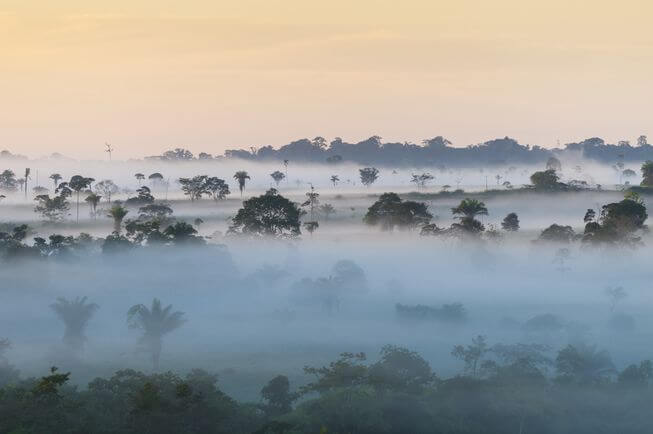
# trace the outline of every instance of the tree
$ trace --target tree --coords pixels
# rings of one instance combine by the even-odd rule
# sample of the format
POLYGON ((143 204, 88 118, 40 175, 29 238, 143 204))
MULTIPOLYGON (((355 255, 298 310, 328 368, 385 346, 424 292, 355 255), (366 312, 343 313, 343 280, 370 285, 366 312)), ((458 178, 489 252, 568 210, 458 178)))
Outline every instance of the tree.
POLYGON ((539 236, 538 241, 555 242, 559 242, 568 243, 573 240, 576 236, 574 231, 572 227, 564 225, 552 224, 547 228, 543 230, 539 236))
POLYGON ((330 180, 332 183, 335 188, 340 180, 338 175, 332 175, 330 178, 330 180))
POLYGON ((604 383, 615 373, 615 369, 608 351, 598 351, 595 346, 581 345, 569 345, 559 351, 555 361, 558 376, 558 381, 583 385, 604 383))
POLYGON ((319 222, 315 221, 307 221, 309 222, 304 222, 303 225, 310 234, 312 237, 313 232, 319 228, 319 222))
POLYGON ((167 160, 176 161, 188 161, 193 159, 194 157, 191 151, 181 148, 174 148, 176 149, 164 152, 163 159, 167 160))
POLYGON ((277 417, 289 413, 292 409, 292 403, 299 397, 297 393, 290 393, 290 384, 288 378, 283 375, 278 375, 269 381, 261 390, 261 397, 266 403, 265 409, 267 414, 272 417, 277 417))
POLYGON ((91 214, 95 219, 97 216, 97 207, 102 197, 102 196, 99 195, 95 193, 91 193, 86 197, 85 201, 90 204, 91 210, 91 214))
POLYGON ((148 178, 153 185, 155 185, 163 181, 163 179, 164 179, 162 174, 158 172, 156 172, 149 175, 148 178))
POLYGON ((279 194, 276 189, 270 189, 263 195, 251 198, 243 202, 243 206, 232 220, 232 224, 229 229, 229 233, 280 238, 294 237, 300 235, 300 219, 301 211, 297 205, 279 194))
POLYGON ((634 236, 636 232, 645 228, 644 224, 648 216, 647 211, 640 197, 635 192, 627 192, 624 199, 620 202, 612 203, 603 206, 598 221, 592 220, 586 222, 583 238, 583 242, 602 243, 623 243, 627 245, 634 245, 638 243, 640 239, 634 236))
POLYGON ((279 186, 279 183, 285 178, 285 174, 277 170, 270 174, 270 175, 273 179, 276 185, 279 186))
POLYGON ((46 219, 51 222, 59 222, 63 220, 69 211, 69 205, 65 196, 59 195, 52 198, 46 194, 36 196, 35 201, 37 201, 34 211, 41 214, 46 219))
POLYGON ((128 210, 122 206, 118 204, 116 204, 109 209, 107 217, 111 217, 114 221, 114 229, 113 233, 119 236, 121 232, 122 226, 122 222, 124 218, 128 213, 128 210))
POLYGON ((423 173, 419 175, 412 174, 412 177, 411 182, 415 184, 418 190, 421 188, 425 188, 427 183, 433 180, 434 176, 428 173, 423 173))
POLYGON ((381 359, 377 362, 369 367, 368 373, 369 379, 369 383, 376 389, 380 391, 394 391, 412 394, 419 394, 426 388, 433 384, 436 378, 428 362, 417 353, 404 348, 391 345, 385 345, 381 351, 381 359))
POLYGON ((151 193, 151 189, 146 186, 141 186, 136 190, 137 196, 128 198, 124 203, 129 206, 149 204, 154 202, 155 198, 151 193))
POLYGON ((373 167, 367 167, 359 170, 360 177, 362 184, 368 187, 375 182, 378 178, 379 174, 379 170, 373 167))
POLYGON ((140 185, 141 185, 143 180, 145 179, 145 175, 141 173, 137 173, 134 175, 139 184, 140 185))
POLYGON ((433 216, 428 211, 427 205, 421 202, 407 201, 403 201, 395 192, 383 193, 373 205, 369 207, 367 212, 363 219, 366 224, 374 226, 378 225, 384 230, 388 230, 392 231, 395 227, 411 229, 421 225, 428 224, 433 216))
POLYGON ((242 198, 243 191, 245 187, 246 183, 246 180, 251 179, 250 177, 246 171, 238 171, 234 174, 233 178, 237 180, 239 187, 240 192, 242 198))
POLYGON ((13 192, 17 190, 17 186, 18 182, 15 174, 12 170, 6 169, 0 175, 0 191, 9 192, 13 192))
POLYGON ((648 146, 647 137, 646 135, 640 135, 637 140, 637 146, 642 147, 648 146))
POLYGON ((205 182, 205 189, 212 197, 216 201, 220 200, 224 200, 230 193, 229 185, 222 179, 215 177, 208 177, 205 182))
POLYGON ((490 350, 487 344, 485 336, 480 335, 472 339, 472 344, 467 346, 459 345, 454 347, 451 354, 465 363, 465 372, 472 375, 473 377, 477 377, 481 361, 490 350))
POLYGON ((550 157, 547 162, 546 165, 547 172, 548 170, 561 171, 562 167, 560 160, 559 160, 555 157, 550 157))
POLYGON ((618 303, 627 297, 627 293, 622 286, 618 287, 608 287, 605 291, 606 296, 609 298, 610 304, 610 311, 613 313, 618 303))
POLYGON ((197 231, 193 226, 185 222, 176 222, 165 229, 163 233, 166 237, 176 245, 201 245, 205 244, 204 238, 196 235, 197 231))
POLYGON ((641 186, 648 187, 653 187, 653 161, 649 160, 642 164, 641 168, 642 176, 643 178, 641 182, 641 186))
POLYGON ((313 222, 314 218, 314 210, 317 205, 319 205, 319 193, 315 192, 314 186, 311 184, 311 191, 306 192, 307 200, 301 204, 302 208, 308 206, 310 211, 310 217, 313 222))
POLYGON ((59 184, 56 191, 68 189, 73 190, 76 194, 76 220, 79 224, 79 202, 80 192, 83 190, 88 189, 94 180, 93 178, 88 178, 80 175, 76 175, 71 177, 70 181, 59 184))
POLYGON ((111 197, 119 192, 119 188, 112 180, 106 179, 99 182, 94 185, 94 191, 101 196, 105 198, 107 202, 111 202, 111 197))
POLYGON ((326 203, 319 207, 319 213, 324 216, 325 220, 327 220, 328 221, 331 215, 336 213, 336 212, 335 208, 330 204, 326 203))
POLYGON ((189 196, 190 200, 193 201, 200 199, 205 194, 209 194, 207 183, 208 175, 199 175, 192 178, 179 178, 178 181, 185 195, 189 196))
POLYGON ((501 224, 502 228, 507 231, 515 232, 519 230, 519 219, 517 214, 513 212, 511 212, 504 218, 501 224))
POLYGON ((172 305, 162 308, 161 301, 155 298, 152 302, 151 309, 142 304, 135 305, 130 308, 127 313, 127 322, 130 329, 135 329, 142 330, 143 334, 139 340, 139 344, 143 346, 144 350, 150 353, 152 358, 153 368, 156 372, 159 367, 160 356, 162 348, 162 340, 163 336, 173 331, 186 322, 183 312, 176 311, 172 312, 172 305))
POLYGON ((63 341, 68 347, 74 351, 81 351, 87 339, 84 332, 90 320, 99 307, 96 303, 87 303, 87 297, 77 297, 73 300, 68 300, 60 296, 56 302, 50 306, 65 326, 63 341))
POLYGON ((59 182, 62 178, 62 176, 58 173, 54 173, 50 175, 49 178, 53 180, 55 191, 57 187, 59 183, 59 182))
POLYGON ((488 210, 483 202, 476 199, 464 198, 459 204, 459 205, 451 209, 452 213, 457 216, 463 216, 457 218, 468 218, 473 219, 480 215, 488 215, 488 210))

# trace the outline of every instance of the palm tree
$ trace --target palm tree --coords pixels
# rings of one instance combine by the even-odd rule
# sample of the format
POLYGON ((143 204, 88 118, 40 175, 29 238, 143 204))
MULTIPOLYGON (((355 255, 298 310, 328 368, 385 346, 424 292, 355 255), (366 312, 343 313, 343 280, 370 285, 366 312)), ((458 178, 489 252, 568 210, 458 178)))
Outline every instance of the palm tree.
POLYGON ((87 303, 87 297, 76 297, 74 300, 70 301, 65 298, 58 298, 56 303, 49 305, 63 322, 65 326, 65 330, 63 338, 63 342, 74 351, 80 351, 83 347, 85 341, 87 340, 84 333, 89 321, 99 307, 96 303, 87 303))
POLYGON ((50 175, 49 178, 53 180, 55 190, 57 187, 59 182, 62 178, 62 176, 58 173, 54 173, 50 175))
POLYGON ((251 179, 247 172, 245 171, 238 171, 234 174, 233 178, 237 180, 239 185, 239 189, 242 197, 243 191, 245 187, 246 181, 246 180, 251 179))
POLYGON ((76 175, 71 178, 69 182, 60 183, 56 190, 63 190, 70 189, 76 192, 76 218, 77 224, 79 221, 79 202, 80 192, 83 190, 88 189, 95 180, 94 178, 90 178, 84 177, 80 175, 76 175))
POLYGON ((336 186, 339 181, 339 176, 337 175, 332 175, 330 178, 331 182, 332 182, 334 187, 336 187, 336 186))
POLYGON ((488 211, 484 203, 476 199, 464 198, 466 199, 462 200, 458 206, 451 209, 453 214, 461 216, 460 218, 469 218, 473 219, 479 215, 488 215, 488 211))
POLYGON ((90 204, 91 210, 91 215, 95 218, 97 218, 97 206, 101 200, 102 196, 92 192, 86 197, 85 201, 90 204))
POLYGON ((162 346, 162 337, 178 328, 186 321, 183 317, 184 313, 178 311, 172 312, 172 305, 162 308, 161 301, 155 298, 152 302, 151 309, 141 304, 132 306, 127 313, 127 322, 130 329, 139 329, 144 332, 138 342, 152 355, 153 370, 158 370, 160 357, 162 346))
POLYGON ((128 211, 127 209, 120 205, 116 204, 111 207, 108 212, 107 217, 113 218, 114 222, 114 233, 119 235, 121 231, 121 225, 124 218, 127 215, 128 211))
POLYGON ((143 180, 145 179, 145 175, 141 173, 137 173, 134 175, 137 180, 139 184, 140 185, 141 185, 143 180))
POLYGON ((31 178, 30 176, 31 170, 30 168, 26 168, 25 170, 25 174, 24 179, 25 179, 24 190, 25 188, 24 192, 25 198, 27 198, 28 182, 31 178))

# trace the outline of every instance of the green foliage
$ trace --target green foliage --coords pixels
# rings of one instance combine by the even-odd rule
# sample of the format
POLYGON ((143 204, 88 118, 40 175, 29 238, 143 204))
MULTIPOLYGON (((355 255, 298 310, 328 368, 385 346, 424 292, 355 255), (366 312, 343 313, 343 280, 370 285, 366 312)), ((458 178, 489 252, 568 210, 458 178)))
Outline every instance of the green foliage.
POLYGON ((263 195, 251 198, 243 202, 243 206, 232 220, 232 224, 229 229, 229 234, 236 234, 261 237, 284 238, 291 238, 300 235, 300 220, 301 211, 297 205, 281 195, 274 189, 270 189, 263 195))
POLYGON ((511 212, 504 218, 501 224, 502 228, 506 231, 513 232, 515 232, 519 230, 519 219, 517 214, 513 212, 511 212))
POLYGON ((363 219, 366 224, 374 226, 379 226, 384 230, 392 231, 395 227, 411 229, 421 225, 429 224, 432 217, 426 204, 420 202, 408 201, 404 201, 395 193, 390 192, 382 194, 376 202, 369 207, 367 212, 363 219))
POLYGON ((362 184, 368 187, 375 182, 378 178, 379 174, 379 170, 374 167, 367 167, 359 170, 360 178, 362 184))
POLYGON ((548 170, 535 172, 530 177, 531 182, 535 189, 542 190, 565 190, 569 187, 566 184, 559 182, 559 178, 556 170, 552 169, 546 169, 548 170))

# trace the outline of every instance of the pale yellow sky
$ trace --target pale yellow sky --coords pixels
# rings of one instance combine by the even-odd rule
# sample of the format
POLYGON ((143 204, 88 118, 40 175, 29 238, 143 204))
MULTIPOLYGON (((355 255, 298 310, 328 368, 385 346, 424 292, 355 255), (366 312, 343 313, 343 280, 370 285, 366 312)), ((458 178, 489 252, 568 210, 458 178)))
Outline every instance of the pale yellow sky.
POLYGON ((653 131, 650 105, 653 94, 653 6, 650 1, 520 0, 395 1, 371 0, 314 2, 306 0, 239 0, 219 1, 117 0, 102 2, 74 0, 0 0, 0 148, 35 156, 56 151, 77 157, 103 158, 103 142, 113 142, 118 159, 158 153, 175 145, 220 154, 225 148, 270 144, 278 146, 300 137, 340 136, 353 142, 377 134, 388 140, 415 141, 442 134, 461 146, 507 135, 526 143, 548 146, 598 135, 610 140, 631 139, 653 131))

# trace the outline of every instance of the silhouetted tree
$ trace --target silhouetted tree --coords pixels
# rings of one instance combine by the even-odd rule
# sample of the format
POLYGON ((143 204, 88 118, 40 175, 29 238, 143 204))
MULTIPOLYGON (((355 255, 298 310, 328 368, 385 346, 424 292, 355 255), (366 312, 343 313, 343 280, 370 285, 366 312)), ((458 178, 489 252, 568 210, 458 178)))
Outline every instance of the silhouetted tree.
POLYGON ((52 198, 46 194, 36 196, 35 201, 37 201, 34 211, 41 214, 46 219, 51 222, 58 222, 63 220, 69 211, 69 205, 65 196, 59 195, 52 198))
POLYGON ((79 200, 80 194, 82 190, 88 189, 94 180, 93 178, 84 177, 80 175, 76 175, 71 177, 70 181, 59 184, 57 191, 60 191, 64 189, 68 188, 76 193, 76 218, 77 224, 79 221, 79 200))
POLYGON ((261 396, 264 401, 266 401, 265 410, 268 415, 272 417, 277 417, 289 413, 292 409, 292 403, 298 398, 298 394, 290 392, 290 384, 288 378, 283 375, 278 375, 268 382, 261 390, 261 396))
POLYGON ((228 231, 233 234, 241 234, 259 236, 266 236, 280 238, 300 236, 300 220, 301 211, 297 205, 286 198, 278 194, 277 189, 270 189, 263 195, 251 198, 243 202, 243 206, 232 220, 232 224, 228 231))
POLYGON ((335 188, 337 184, 340 180, 338 175, 332 175, 330 178, 330 180, 332 183, 335 188))
POLYGON ((327 203, 325 203, 319 207, 319 213, 324 216, 325 220, 329 220, 330 215, 337 213, 336 212, 335 208, 331 205, 327 203))
POLYGON ((454 347, 451 354, 465 363, 465 372, 472 375, 473 377, 477 377, 478 375, 482 360, 490 350, 487 344, 485 336, 480 335, 472 339, 472 344, 467 346, 459 345, 454 347))
POLYGON ((215 201, 225 199, 230 193, 229 185, 222 179, 215 177, 210 177, 205 180, 206 191, 212 196, 215 201))
POLYGON ((501 225, 504 230, 514 232, 519 230, 520 224, 519 219, 517 214, 513 212, 511 212, 504 218, 501 224, 501 225))
POLYGON ((84 333, 88 323, 99 307, 96 303, 87 303, 87 297, 77 297, 73 300, 68 300, 60 296, 56 302, 50 306, 65 326, 65 330, 63 338, 63 342, 74 351, 81 351, 87 339, 84 333))
POLYGON ((209 194, 207 182, 208 176, 206 175, 199 175, 192 178, 179 178, 178 181, 185 195, 189 196, 190 200, 193 201, 201 199, 202 195, 209 194))
POLYGON ((137 173, 134 175, 139 184, 140 185, 141 185, 143 180, 145 179, 145 175, 141 173, 137 173))
POLYGON ((378 225, 384 230, 392 230, 396 227, 405 228, 414 228, 421 225, 428 224, 432 216, 428 211, 428 207, 424 203, 411 201, 404 201, 395 193, 390 192, 382 194, 379 198, 368 210, 362 221, 369 225, 378 225))
POLYGON ((62 176, 58 173, 54 173, 50 175, 49 178, 53 180, 54 188, 56 189, 60 180, 62 179, 62 176))
POLYGON ((6 169, 0 175, 0 190, 6 192, 13 192, 17 190, 18 181, 15 174, 12 170, 6 169))
POLYGON ((245 187, 246 183, 246 180, 251 179, 247 172, 245 171, 238 171, 234 174, 233 178, 237 180, 239 187, 240 192, 242 198, 243 191, 245 187))
POLYGON ((362 184, 368 187, 375 182, 378 178, 379 174, 379 170, 374 167, 366 167, 368 168, 359 169, 360 177, 362 184))
POLYGON ((143 334, 139 340, 139 344, 142 345, 145 350, 151 354, 153 367, 155 371, 159 369, 159 364, 162 347, 162 337, 178 328, 185 322, 184 313, 177 311, 172 312, 172 305, 163 308, 160 301, 155 298, 152 302, 151 309, 142 304, 135 305, 130 308, 127 313, 127 320, 129 328, 142 330, 143 334))
POLYGON ((281 181, 285 178, 285 174, 279 171, 275 171, 269 175, 273 178, 273 179, 276 185, 278 186, 281 181))
POLYGON ((94 191, 101 196, 105 198, 107 202, 111 202, 112 196, 118 193, 119 189, 117 185, 111 180, 106 179, 99 182, 94 185, 94 191))
POLYGON ((569 345, 558 352, 555 362, 558 375, 558 381, 566 383, 589 384, 598 384, 606 382, 611 376, 615 374, 615 369, 608 351, 599 351, 593 346, 580 344, 578 345, 569 345))
POLYGON ((127 209, 120 205, 116 204, 111 207, 108 212, 108 216, 114 220, 114 233, 119 236, 121 232, 122 228, 122 222, 124 218, 128 213, 127 209))
POLYGON ((86 198, 85 201, 90 204, 89 205, 91 209, 91 214, 95 219, 97 216, 97 207, 100 201, 102 196, 99 195, 94 193, 90 193, 86 198))

